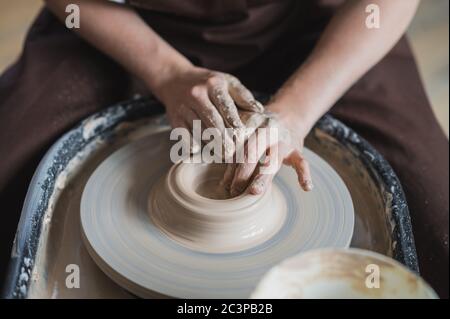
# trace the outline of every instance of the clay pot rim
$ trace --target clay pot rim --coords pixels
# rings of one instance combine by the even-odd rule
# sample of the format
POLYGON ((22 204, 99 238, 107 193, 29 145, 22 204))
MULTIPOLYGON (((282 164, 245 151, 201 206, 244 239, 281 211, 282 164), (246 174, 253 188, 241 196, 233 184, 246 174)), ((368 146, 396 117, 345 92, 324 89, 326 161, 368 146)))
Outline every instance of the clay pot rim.
POLYGON ((220 216, 225 213, 234 217, 244 214, 248 210, 252 209, 256 205, 264 200, 268 196, 270 196, 270 189, 259 195, 255 195, 244 193, 234 197, 225 199, 215 199, 206 197, 201 195, 180 180, 184 176, 180 176, 180 169, 182 170, 188 167, 189 163, 178 163, 170 168, 165 178, 164 185, 167 188, 169 196, 176 200, 177 204, 189 210, 195 210, 194 214, 212 216, 210 215, 220 216), (218 210, 217 206, 218 201, 222 203, 222 207, 218 210))

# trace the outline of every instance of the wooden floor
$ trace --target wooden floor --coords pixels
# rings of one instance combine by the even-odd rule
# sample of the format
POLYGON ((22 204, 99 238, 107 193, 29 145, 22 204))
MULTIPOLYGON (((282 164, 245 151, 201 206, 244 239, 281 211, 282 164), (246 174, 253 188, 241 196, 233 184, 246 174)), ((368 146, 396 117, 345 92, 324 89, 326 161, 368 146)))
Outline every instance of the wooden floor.
MULTIPOLYGON (((437 117, 448 136, 449 128, 449 0, 422 0, 417 14, 408 32, 425 86, 437 117)), ((16 59, 21 50, 24 36, 36 13, 42 5, 42 0, 0 0, 0 73, 16 59)), ((398 2, 407 0, 394 0, 398 2)))

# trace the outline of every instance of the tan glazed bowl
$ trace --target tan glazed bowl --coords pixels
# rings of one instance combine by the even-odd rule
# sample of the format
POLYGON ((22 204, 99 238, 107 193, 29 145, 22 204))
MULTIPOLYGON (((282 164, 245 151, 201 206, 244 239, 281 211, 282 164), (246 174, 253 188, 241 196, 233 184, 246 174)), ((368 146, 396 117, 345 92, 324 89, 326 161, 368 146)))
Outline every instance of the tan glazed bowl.
POLYGON ((299 254, 284 261, 270 270, 263 278, 253 293, 252 298, 274 299, 283 298, 318 299, 356 299, 360 298, 369 299, 434 299, 438 298, 433 289, 421 278, 393 259, 370 251, 358 249, 320 249, 299 254))

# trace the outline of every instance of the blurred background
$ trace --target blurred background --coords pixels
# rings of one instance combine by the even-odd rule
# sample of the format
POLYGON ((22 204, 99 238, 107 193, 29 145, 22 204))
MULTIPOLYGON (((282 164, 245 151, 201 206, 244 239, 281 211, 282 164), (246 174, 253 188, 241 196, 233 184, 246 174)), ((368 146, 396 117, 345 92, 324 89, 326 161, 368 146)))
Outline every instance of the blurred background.
MULTIPOLYGON (((416 16, 408 31, 408 35, 418 64, 422 79, 436 115, 448 137, 449 129, 449 0, 422 0, 416 16)), ((17 58, 20 53, 26 32, 42 4, 42 0, 0 0, 0 73, 17 58)))

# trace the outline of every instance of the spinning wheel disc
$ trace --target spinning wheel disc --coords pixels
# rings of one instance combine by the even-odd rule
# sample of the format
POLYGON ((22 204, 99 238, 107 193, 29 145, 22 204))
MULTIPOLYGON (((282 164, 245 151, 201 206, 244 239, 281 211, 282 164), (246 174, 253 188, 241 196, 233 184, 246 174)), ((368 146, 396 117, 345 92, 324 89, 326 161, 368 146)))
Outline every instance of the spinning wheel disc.
POLYGON ((306 148, 303 153, 309 162, 315 187, 309 194, 300 190, 295 173, 291 168, 283 167, 274 180, 273 188, 284 202, 286 216, 280 229, 266 241, 245 250, 223 253, 204 252, 191 249, 170 238, 153 223, 148 211, 148 200, 153 186, 165 175, 172 165, 169 156, 170 145, 167 130, 128 144, 111 155, 95 170, 85 187, 81 202, 81 222, 84 241, 90 254, 102 270, 121 286, 141 297, 166 296, 181 298, 248 298, 265 272, 282 260, 300 252, 323 247, 348 247, 353 233, 354 215, 351 197, 344 183, 333 169, 327 163, 306 148))

